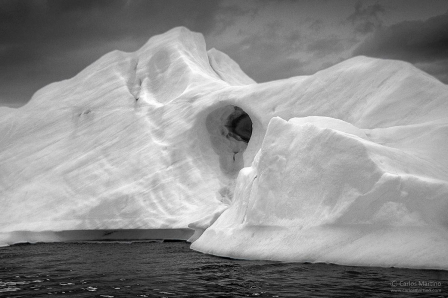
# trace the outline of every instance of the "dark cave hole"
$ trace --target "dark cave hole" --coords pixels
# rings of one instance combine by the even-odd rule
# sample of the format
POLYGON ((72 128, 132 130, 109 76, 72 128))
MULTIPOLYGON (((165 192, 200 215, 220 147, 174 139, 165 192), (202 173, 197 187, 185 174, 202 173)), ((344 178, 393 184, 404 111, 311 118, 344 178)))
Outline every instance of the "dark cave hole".
POLYGON ((251 137, 252 133, 252 122, 248 114, 238 107, 234 107, 235 111, 229 116, 225 125, 228 130, 228 137, 231 137, 239 141, 243 141, 248 143, 251 137))
POLYGON ((242 108, 232 105, 226 105, 211 111, 205 120, 205 125, 210 137, 212 148, 219 158, 219 164, 221 172, 227 176, 232 177, 232 182, 244 165, 244 153, 252 136, 253 128, 253 122, 249 115, 242 108))

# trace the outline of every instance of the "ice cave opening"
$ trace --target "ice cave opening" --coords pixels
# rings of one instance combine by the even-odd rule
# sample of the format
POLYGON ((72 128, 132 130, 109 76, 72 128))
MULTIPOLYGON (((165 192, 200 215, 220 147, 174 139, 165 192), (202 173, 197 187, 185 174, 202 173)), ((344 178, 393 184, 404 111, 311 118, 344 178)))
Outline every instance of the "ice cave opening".
POLYGON ((228 106, 221 107, 211 112, 206 119, 206 126, 209 134, 213 149, 219 156, 220 168, 225 175, 232 177, 238 175, 238 173, 244 166, 243 154, 247 147, 252 135, 252 120, 250 117, 244 110, 237 106, 231 105, 226 105, 228 106))
POLYGON ((227 122, 225 126, 228 130, 226 137, 231 138, 248 143, 250 139, 252 132, 252 122, 248 114, 240 108, 235 106, 234 108, 234 112, 228 117, 227 122))

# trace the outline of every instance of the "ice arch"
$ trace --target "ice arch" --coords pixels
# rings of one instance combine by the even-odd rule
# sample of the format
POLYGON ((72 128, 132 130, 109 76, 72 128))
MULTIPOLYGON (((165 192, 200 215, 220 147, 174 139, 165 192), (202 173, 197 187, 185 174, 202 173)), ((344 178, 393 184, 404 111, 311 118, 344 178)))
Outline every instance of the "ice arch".
POLYGON ((214 110, 206 117, 206 127, 209 134, 213 150, 218 154, 219 158, 220 167, 223 173, 228 176, 236 176, 238 173, 244 166, 243 154, 246 149, 252 134, 252 121, 249 115, 244 110, 237 106, 232 105, 228 105, 214 110))

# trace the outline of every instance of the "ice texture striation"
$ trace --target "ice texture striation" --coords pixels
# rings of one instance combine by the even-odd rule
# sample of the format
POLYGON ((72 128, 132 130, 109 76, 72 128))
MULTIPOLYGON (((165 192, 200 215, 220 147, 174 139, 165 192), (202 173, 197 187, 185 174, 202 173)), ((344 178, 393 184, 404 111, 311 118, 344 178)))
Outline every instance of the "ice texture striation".
POLYGON ((0 108, 0 245, 22 242, 138 238, 190 239, 193 249, 206 253, 235 258, 365 265, 448 269, 448 86, 405 62, 364 57, 355 57, 312 75, 258 84, 251 79, 225 54, 215 49, 207 50, 202 35, 181 27, 151 38, 142 48, 133 53, 114 52, 107 54, 71 79, 49 85, 38 91, 26 106, 18 109, 0 108))

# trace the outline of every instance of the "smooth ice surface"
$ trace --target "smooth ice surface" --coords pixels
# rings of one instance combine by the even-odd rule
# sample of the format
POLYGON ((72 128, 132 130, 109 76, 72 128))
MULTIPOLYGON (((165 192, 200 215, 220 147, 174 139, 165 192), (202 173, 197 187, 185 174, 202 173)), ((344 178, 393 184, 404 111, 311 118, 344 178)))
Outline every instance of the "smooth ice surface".
POLYGON ((258 84, 242 72, 238 65, 225 54, 213 49, 207 51, 203 37, 184 28, 176 28, 164 34, 153 37, 139 50, 133 53, 114 52, 107 54, 70 80, 54 83, 38 91, 27 105, 19 109, 0 108, 0 245, 28 241, 55 241, 96 237, 95 231, 110 231, 125 238, 155 237, 155 230, 171 231, 170 236, 193 241, 192 249, 208 253, 237 258, 322 262, 344 264, 436 268, 448 268, 448 86, 409 64, 398 61, 356 57, 312 75, 258 84))

